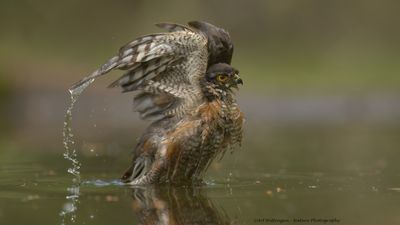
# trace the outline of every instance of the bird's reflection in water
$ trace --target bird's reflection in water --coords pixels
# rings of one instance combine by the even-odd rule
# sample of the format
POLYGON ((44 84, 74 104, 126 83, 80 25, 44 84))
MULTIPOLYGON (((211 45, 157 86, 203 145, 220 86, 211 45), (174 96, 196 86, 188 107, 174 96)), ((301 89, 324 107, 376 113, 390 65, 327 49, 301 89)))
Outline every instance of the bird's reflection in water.
POLYGON ((207 224, 220 225, 235 224, 221 207, 216 207, 213 202, 202 193, 202 189, 190 188, 153 187, 139 188, 133 189, 132 195, 133 201, 133 210, 137 215, 140 225, 151 225, 155 224, 164 225, 188 225, 193 224, 200 225, 207 224))

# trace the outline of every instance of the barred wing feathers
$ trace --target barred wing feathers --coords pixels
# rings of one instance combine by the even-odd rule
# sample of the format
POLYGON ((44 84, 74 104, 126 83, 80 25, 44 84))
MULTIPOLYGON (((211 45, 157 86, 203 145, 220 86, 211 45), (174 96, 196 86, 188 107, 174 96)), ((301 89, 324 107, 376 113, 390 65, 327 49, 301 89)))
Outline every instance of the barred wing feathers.
POLYGON ((121 87, 123 92, 134 91, 139 91, 135 97, 134 102, 134 106, 143 118, 148 119, 157 119, 167 116, 174 116, 183 113, 194 101, 198 101, 201 92, 198 80, 206 71, 208 58, 207 45, 207 39, 202 33, 182 25, 167 23, 157 24, 158 27, 167 29, 170 33, 160 33, 143 36, 131 42, 120 48, 119 53, 94 72, 73 85, 70 90, 80 87, 81 85, 109 72, 114 69, 119 69, 127 71, 124 75, 110 85, 110 87, 121 87))

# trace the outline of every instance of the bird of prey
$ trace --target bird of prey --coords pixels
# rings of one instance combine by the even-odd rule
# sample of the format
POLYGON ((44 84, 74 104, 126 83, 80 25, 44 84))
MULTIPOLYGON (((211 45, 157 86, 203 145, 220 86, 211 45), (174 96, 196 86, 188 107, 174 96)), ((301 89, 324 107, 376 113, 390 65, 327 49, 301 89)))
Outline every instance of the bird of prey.
POLYGON ((220 155, 221 159, 225 152, 241 143, 243 129, 244 117, 237 104, 234 96, 239 84, 243 84, 238 71, 230 65, 233 52, 233 46, 229 34, 224 30, 209 23, 198 21, 188 22, 188 26, 171 23, 161 23, 155 25, 168 31, 164 33, 158 33, 142 36, 120 48, 118 53, 92 74, 73 85, 71 89, 77 88, 83 84, 89 82, 113 69, 119 69, 127 71, 124 75, 110 85, 110 87, 121 87, 124 92, 135 91, 134 102, 134 107, 141 117, 152 122, 140 138, 134 150, 132 164, 121 178, 124 182, 133 185, 155 184, 159 183, 182 184, 201 182, 205 172, 213 159, 220 155))

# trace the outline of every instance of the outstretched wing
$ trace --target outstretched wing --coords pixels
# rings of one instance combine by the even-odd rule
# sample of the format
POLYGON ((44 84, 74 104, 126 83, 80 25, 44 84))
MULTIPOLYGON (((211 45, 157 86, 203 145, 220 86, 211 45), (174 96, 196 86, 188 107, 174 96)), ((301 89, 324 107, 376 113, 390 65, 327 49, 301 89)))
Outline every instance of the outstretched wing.
POLYGON ((189 27, 181 25, 169 23, 162 23, 156 25, 168 30, 168 33, 160 33, 143 36, 131 42, 120 48, 118 55, 113 57, 97 70, 87 77, 84 78, 72 86, 70 90, 75 89, 88 82, 92 81, 97 77, 103 75, 116 68, 127 71, 124 75, 110 85, 110 87, 121 87, 123 92, 134 91, 138 91, 134 99, 134 107, 144 119, 159 119, 166 116, 175 116, 183 114, 201 99, 201 91, 199 81, 206 71, 208 58, 207 45, 207 38, 203 33, 189 27))

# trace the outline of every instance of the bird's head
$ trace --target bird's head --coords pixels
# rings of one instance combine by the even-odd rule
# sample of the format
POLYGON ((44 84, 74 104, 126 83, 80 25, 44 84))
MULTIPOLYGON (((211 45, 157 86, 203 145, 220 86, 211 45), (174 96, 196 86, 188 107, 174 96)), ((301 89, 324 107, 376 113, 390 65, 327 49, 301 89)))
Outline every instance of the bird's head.
POLYGON ((210 66, 206 73, 205 80, 205 84, 206 90, 208 95, 212 95, 215 97, 224 97, 233 93, 233 89, 238 89, 239 84, 243 85, 243 82, 239 75, 239 71, 228 64, 224 63, 218 63, 210 66))

